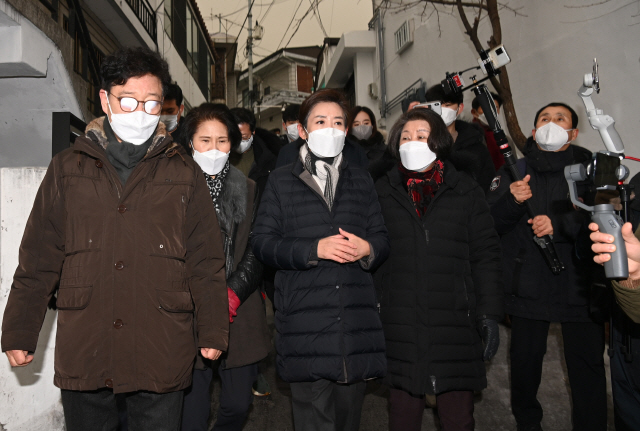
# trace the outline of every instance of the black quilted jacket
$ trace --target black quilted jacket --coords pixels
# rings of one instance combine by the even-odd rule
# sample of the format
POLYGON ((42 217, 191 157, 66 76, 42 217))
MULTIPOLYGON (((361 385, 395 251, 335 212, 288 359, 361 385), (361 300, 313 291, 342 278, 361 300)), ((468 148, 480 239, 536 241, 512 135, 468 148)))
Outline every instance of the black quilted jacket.
POLYGON ((253 231, 252 244, 254 253, 264 264, 277 268, 275 287, 277 371, 283 380, 291 382, 313 381, 323 379, 341 382, 353 382, 368 378, 385 376, 386 368, 382 328, 377 308, 372 276, 360 262, 341 264, 327 260, 311 263, 310 258, 318 240, 338 233, 341 228, 369 241, 374 252, 369 268, 374 268, 387 258, 389 245, 386 230, 372 179, 364 169, 355 168, 343 160, 333 206, 330 212, 322 196, 300 178, 305 169, 299 159, 296 163, 274 170, 269 177, 253 231))
POLYGON ((500 250, 499 241, 483 192, 470 177, 454 168, 448 159, 444 164, 444 180, 423 217, 419 218, 405 188, 396 162, 388 163, 386 172, 375 182, 391 243, 390 257, 374 274, 381 301, 381 315, 385 336, 388 366, 386 381, 390 386, 402 389, 417 396, 427 393, 434 394, 455 390, 480 390, 487 386, 483 359, 483 344, 477 329, 477 321, 485 318, 501 320, 503 316, 503 295, 500 282, 500 250))

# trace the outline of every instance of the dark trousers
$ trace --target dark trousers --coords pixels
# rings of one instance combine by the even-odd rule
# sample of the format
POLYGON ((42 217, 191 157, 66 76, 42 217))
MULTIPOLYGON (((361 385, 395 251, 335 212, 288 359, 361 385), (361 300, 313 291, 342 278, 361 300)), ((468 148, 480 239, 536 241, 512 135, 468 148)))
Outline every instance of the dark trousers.
MULTIPOLYGON (((607 429, 606 381, 604 367, 604 331, 602 325, 594 323, 564 322, 562 326, 564 353, 570 384, 573 409, 572 414, 573 429, 577 431, 603 431, 607 429)), ((549 322, 511 316, 512 328, 510 356, 511 364, 511 393, 512 411, 519 427, 525 427, 540 424, 544 411, 536 397, 541 380, 543 359, 546 351, 549 322)))
POLYGON ((614 338, 614 354, 610 361, 611 377, 615 417, 615 431, 633 431, 640 430, 640 324, 636 324, 625 316, 619 309, 617 312, 614 316, 614 324, 612 329, 614 338), (623 350, 624 346, 623 342, 627 335, 630 336, 632 357, 630 363, 626 359, 623 350))
POLYGON ((326 380, 319 380, 314 382, 299 382, 290 384, 292 395, 292 408, 295 431, 359 431, 360 419, 366 385, 365 381, 349 384, 342 384, 326 380))
MULTIPOLYGON (((214 431, 228 431, 241 430, 253 399, 251 388, 257 377, 257 363, 241 367, 225 369, 221 366, 217 369, 221 380, 221 390, 216 422, 213 428, 214 431)), ((182 426, 182 431, 207 431, 211 405, 210 387, 213 375, 212 369, 208 368, 204 370, 194 370, 193 377, 193 383, 190 389, 185 392, 182 426)))
MULTIPOLYGON (((119 422, 116 397, 109 388, 95 391, 78 391, 62 390, 61 395, 67 431, 117 431, 119 422)), ((126 394, 126 400, 127 420, 129 429, 137 431, 157 430, 166 431, 179 431, 183 395, 182 391, 160 394, 143 391, 126 394)))
MULTIPOLYGON (((472 391, 452 391, 436 395, 437 409, 442 431, 473 431, 475 426, 473 415, 474 408, 472 391)), ((420 431, 422 426, 422 420, 425 407, 425 397, 416 397, 400 389, 391 388, 389 402, 389 431, 420 431)))

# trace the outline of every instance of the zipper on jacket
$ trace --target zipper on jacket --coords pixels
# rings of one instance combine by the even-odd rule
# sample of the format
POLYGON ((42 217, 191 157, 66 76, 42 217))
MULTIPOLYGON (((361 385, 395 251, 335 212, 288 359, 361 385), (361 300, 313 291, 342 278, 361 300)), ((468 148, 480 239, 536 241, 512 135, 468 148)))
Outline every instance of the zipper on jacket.
POLYGON ((425 231, 425 237, 427 245, 429 244, 429 232, 426 228, 424 231, 425 231))

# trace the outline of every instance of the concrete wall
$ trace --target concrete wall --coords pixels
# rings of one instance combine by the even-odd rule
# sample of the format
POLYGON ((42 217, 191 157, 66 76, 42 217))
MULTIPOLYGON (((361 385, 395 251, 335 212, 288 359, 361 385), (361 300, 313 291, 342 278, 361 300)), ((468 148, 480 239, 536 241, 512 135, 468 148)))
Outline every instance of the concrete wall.
MULTIPOLYGON (((576 93, 582 82, 583 75, 591 71, 593 58, 598 57, 602 92, 594 97, 595 105, 616 120, 616 126, 626 146, 628 155, 640 156, 640 143, 634 138, 640 134, 640 121, 637 113, 640 84, 640 25, 636 7, 623 0, 613 0, 593 7, 569 8, 566 2, 514 0, 509 2, 509 7, 518 9, 520 16, 504 9, 500 11, 503 42, 512 60, 507 67, 518 117, 524 133, 529 136, 533 127, 533 118, 537 109, 552 101, 562 101, 573 107, 579 114, 580 135, 577 143, 593 151, 605 149, 598 134, 589 127, 583 105, 576 93)), ((384 16, 387 92, 389 101, 418 78, 424 78, 429 86, 437 83, 444 78, 445 72, 461 70, 473 66, 478 56, 464 31, 456 10, 452 15, 442 13, 427 18, 432 10, 430 5, 421 19, 422 7, 396 14, 388 11, 384 16), (415 36, 413 45, 398 56, 394 51, 394 33, 405 19, 415 17, 415 36)), ((479 26, 479 38, 484 44, 490 33, 490 24, 485 15, 479 26)), ((401 107, 389 113, 387 123, 389 127, 401 113, 401 107)), ((469 117, 471 95, 465 94, 465 114, 469 117)), ((639 168, 630 164, 635 172, 639 168)))
MULTIPOLYGON (((73 84, 61 52, 51 39, 10 5, 0 0, 0 4, 7 10, 13 10, 23 30, 23 35, 29 35, 23 42, 26 49, 36 49, 45 60, 46 74, 42 77, 22 77, 0 78, 0 119, 0 167, 33 166, 47 166, 51 158, 51 131, 52 111, 69 111, 80 118, 84 117, 77 100, 73 84)), ((55 22, 49 19, 55 27, 55 22)))
MULTIPOLYGON (((14 431, 61 431, 65 429, 59 390, 53 384, 53 368, 56 324, 56 313, 49 310, 43 325, 33 362, 26 367, 12 369, 4 353, 0 359, 0 429, 14 431)), ((0 310, 4 312, 14 273, 18 263, 18 251, 28 216, 31 210, 36 193, 46 171, 46 168, 1 168, 0 176, 0 310)))

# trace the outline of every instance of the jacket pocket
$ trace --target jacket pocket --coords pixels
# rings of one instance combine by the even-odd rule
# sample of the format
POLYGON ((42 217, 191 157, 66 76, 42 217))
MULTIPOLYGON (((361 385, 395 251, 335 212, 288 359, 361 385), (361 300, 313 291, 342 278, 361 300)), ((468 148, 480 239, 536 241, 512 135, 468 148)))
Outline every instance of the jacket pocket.
POLYGON ((71 286, 59 287, 57 298, 56 305, 59 310, 81 310, 86 308, 90 302, 93 290, 91 285, 85 285, 83 286, 71 286))
POLYGON ((169 291, 157 290, 157 297, 160 308, 173 313, 192 313, 194 310, 194 306, 191 295, 189 291, 169 291))

